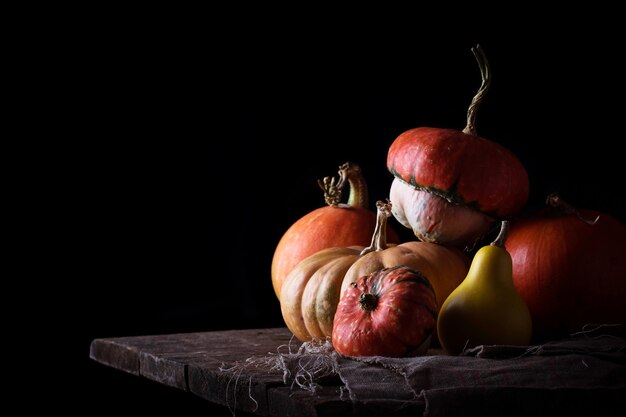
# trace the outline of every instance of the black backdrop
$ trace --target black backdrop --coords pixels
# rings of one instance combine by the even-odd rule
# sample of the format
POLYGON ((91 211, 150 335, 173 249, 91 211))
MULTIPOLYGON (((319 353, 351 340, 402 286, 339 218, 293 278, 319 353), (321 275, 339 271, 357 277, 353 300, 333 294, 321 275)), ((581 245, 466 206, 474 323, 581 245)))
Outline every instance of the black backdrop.
MULTIPOLYGON (((615 33, 583 31, 575 23, 567 31, 514 33, 484 30, 442 40, 440 35, 400 31, 329 33, 326 26, 302 27, 294 24, 287 28, 266 27, 235 36, 236 27, 224 32, 187 31, 184 27, 161 31, 143 30, 113 37, 109 31, 91 40, 71 81, 71 99, 75 101, 72 132, 80 138, 64 182, 71 198, 71 270, 78 278, 78 296, 68 303, 65 321, 74 342, 73 361, 80 364, 86 401, 92 410, 113 411, 123 408, 156 412, 166 406, 211 407, 194 398, 109 369, 88 360, 88 346, 92 338, 164 333, 283 326, 280 310, 271 286, 270 267, 273 251, 283 232, 301 216, 324 203, 315 180, 336 173, 338 165, 349 160, 360 165, 370 186, 371 207, 376 199, 385 198, 392 178, 386 169, 386 150, 397 135, 410 128, 420 126, 464 128, 467 106, 480 83, 480 74, 470 48, 480 41, 494 71, 492 88, 478 115, 479 134, 513 149, 525 165, 532 181, 528 211, 540 206, 548 192, 558 191, 575 206, 598 209, 626 222, 626 204, 620 186, 622 157, 616 147, 622 139, 624 82, 623 47, 616 42, 615 33)), ((392 224, 406 240, 412 238, 396 222, 392 224)))

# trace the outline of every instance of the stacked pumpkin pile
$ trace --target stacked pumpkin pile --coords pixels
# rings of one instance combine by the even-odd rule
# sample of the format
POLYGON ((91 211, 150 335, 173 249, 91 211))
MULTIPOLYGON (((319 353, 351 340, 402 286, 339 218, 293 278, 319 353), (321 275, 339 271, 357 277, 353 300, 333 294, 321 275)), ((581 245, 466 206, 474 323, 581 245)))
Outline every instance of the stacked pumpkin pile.
POLYGON ((505 344, 522 345, 564 336, 589 323, 624 323, 626 317, 626 227, 607 214, 589 210, 575 210, 556 195, 549 196, 547 208, 524 218, 519 217, 529 198, 529 179, 524 167, 517 157, 503 146, 478 136, 474 126, 476 111, 490 84, 489 66, 479 46, 473 49, 481 70, 482 84, 469 108, 467 126, 463 131, 422 127, 403 132, 391 145, 387 159, 388 170, 394 175, 388 201, 377 201, 377 214, 368 210, 367 184, 358 166, 348 163, 340 167, 338 180, 326 178, 320 183, 329 206, 314 210, 289 227, 276 248, 272 265, 272 281, 286 325, 300 341, 331 339, 336 352, 346 355, 409 356, 424 353, 432 343, 439 343, 448 353, 457 354, 466 348, 483 344, 505 344), (419 240, 396 244, 399 238, 386 223, 391 214, 419 240), (471 249, 497 228, 500 232, 494 241, 471 255, 471 249), (340 203, 344 188, 351 189, 347 204, 340 203))

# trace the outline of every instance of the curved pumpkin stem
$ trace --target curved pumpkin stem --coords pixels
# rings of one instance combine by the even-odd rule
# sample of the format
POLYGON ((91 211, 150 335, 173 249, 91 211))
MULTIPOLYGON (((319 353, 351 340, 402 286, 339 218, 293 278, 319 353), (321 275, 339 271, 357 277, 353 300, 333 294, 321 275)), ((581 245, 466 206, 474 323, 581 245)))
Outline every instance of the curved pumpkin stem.
POLYGON ((483 100, 491 84, 491 80, 490 67, 484 51, 480 45, 477 45, 471 49, 478 63, 481 74, 482 82, 480 87, 475 96, 474 96, 468 109, 467 118, 467 124, 462 133, 477 135, 477 131, 475 126, 476 112, 483 100))
POLYGON ((565 214, 572 214, 576 216, 580 220, 590 225, 595 225, 600 218, 599 214, 594 220, 585 218, 578 210, 563 200, 558 193, 553 193, 547 196, 546 203, 548 205, 562 211, 565 214))
POLYGON ((349 162, 347 162, 340 166, 338 172, 339 176, 337 181, 335 177, 324 177, 323 181, 318 179, 318 185, 324 192, 325 203, 330 206, 336 207, 340 205, 343 190, 348 183, 350 187, 350 192, 346 206, 367 208, 368 202, 368 188, 361 170, 359 166, 349 162))
POLYGON ((391 214, 391 203, 388 199, 384 202, 379 200, 376 204, 377 210, 377 214, 376 223, 370 246, 366 247, 361 251, 360 255, 364 255, 370 252, 375 252, 387 249, 387 238, 386 234, 387 228, 387 221, 391 214))
POLYGON ((363 175, 361 169, 358 165, 348 162, 339 167, 339 175, 348 179, 350 187, 350 193, 347 204, 354 207, 360 207, 367 208, 369 199, 368 192, 368 188, 363 175))

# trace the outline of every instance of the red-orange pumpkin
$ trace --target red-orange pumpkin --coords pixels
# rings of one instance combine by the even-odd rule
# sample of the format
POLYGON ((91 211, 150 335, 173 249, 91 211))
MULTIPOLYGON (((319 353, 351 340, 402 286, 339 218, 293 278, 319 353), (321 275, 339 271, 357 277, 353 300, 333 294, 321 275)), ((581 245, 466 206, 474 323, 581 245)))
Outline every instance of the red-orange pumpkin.
POLYGON ((530 217, 513 223, 505 246, 512 256, 514 284, 528 306, 533 320, 533 338, 540 341, 562 337, 581 329, 584 324, 617 323, 626 323, 626 226, 607 214, 583 209, 576 211, 565 205, 558 197, 553 195, 548 200, 561 209, 547 208, 530 217), (583 219, 597 219, 594 225, 583 219))
MULTIPOLYGON (((286 277, 301 260, 323 249, 331 247, 344 247, 354 245, 365 246, 369 244, 376 222, 376 216, 374 212, 368 209, 368 189, 360 167, 352 163, 346 163, 339 167, 339 181, 335 183, 334 179, 325 178, 320 184, 325 193, 325 198, 328 206, 319 208, 307 214, 298 220, 284 233, 275 250, 271 267, 272 285, 279 300, 282 286, 286 277), (351 189, 347 204, 340 203, 341 191, 347 183, 351 189)), ((388 225, 387 230, 389 242, 398 242, 398 236, 388 225)))
POLYGON ((483 78, 483 84, 469 107, 467 127, 462 131, 428 127, 421 127, 409 130, 399 135, 389 148, 386 166, 395 177, 390 190, 390 199, 393 205, 393 215, 404 226, 411 229, 420 240, 461 246, 471 246, 492 228, 496 220, 517 214, 526 203, 529 192, 529 181, 525 168, 515 155, 501 145, 477 136, 474 124, 475 110, 489 87, 489 68, 481 48, 472 49, 477 58, 483 78))
POLYGON ((360 278, 347 288, 340 301, 335 315, 332 334, 332 345, 338 353, 349 356, 384 356, 395 357, 419 355, 428 349, 435 326, 438 306, 433 288, 427 278, 419 272, 406 266, 396 266, 376 271, 360 278))

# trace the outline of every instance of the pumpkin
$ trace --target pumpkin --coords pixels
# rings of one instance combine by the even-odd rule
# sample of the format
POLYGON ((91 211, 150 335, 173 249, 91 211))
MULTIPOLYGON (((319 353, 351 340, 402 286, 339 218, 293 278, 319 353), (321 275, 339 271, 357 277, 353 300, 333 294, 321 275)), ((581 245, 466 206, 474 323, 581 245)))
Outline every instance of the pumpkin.
MULTIPOLYGON (((327 206, 316 209, 296 221, 284 234, 277 245, 272 260, 271 271, 272 283, 276 296, 280 299, 281 289, 283 282, 288 274, 301 260, 325 248, 355 245, 368 245, 376 222, 376 214, 368 209, 368 189, 360 167, 355 164, 348 162, 339 167, 339 181, 326 177, 323 182, 318 181, 320 187, 324 190, 327 206), (350 193, 347 204, 340 203, 342 190, 348 183, 350 188, 350 193)), ((388 230, 391 241, 397 242, 398 238, 394 231, 388 230)))
POLYGON ((495 220, 516 215, 525 205, 529 192, 529 182, 527 173, 523 165, 513 153, 501 145, 478 136, 475 127, 476 111, 490 85, 489 67, 483 50, 478 46, 472 49, 481 68, 482 84, 468 110, 467 125, 463 131, 430 127, 420 127, 408 130, 399 135, 390 146, 387 157, 387 168, 394 176, 390 191, 390 199, 393 204, 393 215, 404 226, 411 229, 417 238, 424 241, 471 247, 495 226, 495 220))
POLYGON ((559 338, 580 330, 587 323, 626 323, 626 226, 607 214, 587 209, 575 210, 555 194, 548 197, 549 206, 530 216, 513 223, 505 246, 513 259, 513 278, 516 288, 528 306, 533 320, 533 338, 538 341, 559 338))
POLYGON ((437 304, 434 291, 429 281, 423 274, 406 266, 396 266, 376 271, 353 282, 342 296, 335 315, 332 336, 333 347, 338 353, 348 356, 382 356, 397 357, 424 354, 428 348, 435 326, 437 314, 437 304))
POLYGON ((388 245, 386 241, 387 220, 391 215, 391 204, 387 202, 377 201, 377 221, 371 244, 366 249, 360 246, 328 248, 306 258, 297 265, 284 281, 280 299, 282 315, 286 325, 299 340, 324 339, 332 335, 334 316, 342 293, 359 278, 381 269, 402 265, 407 266, 419 271, 428 278, 434 289, 438 304, 441 305, 446 298, 460 283, 467 274, 469 263, 467 256, 457 249, 426 242, 408 242, 397 245, 388 245))

